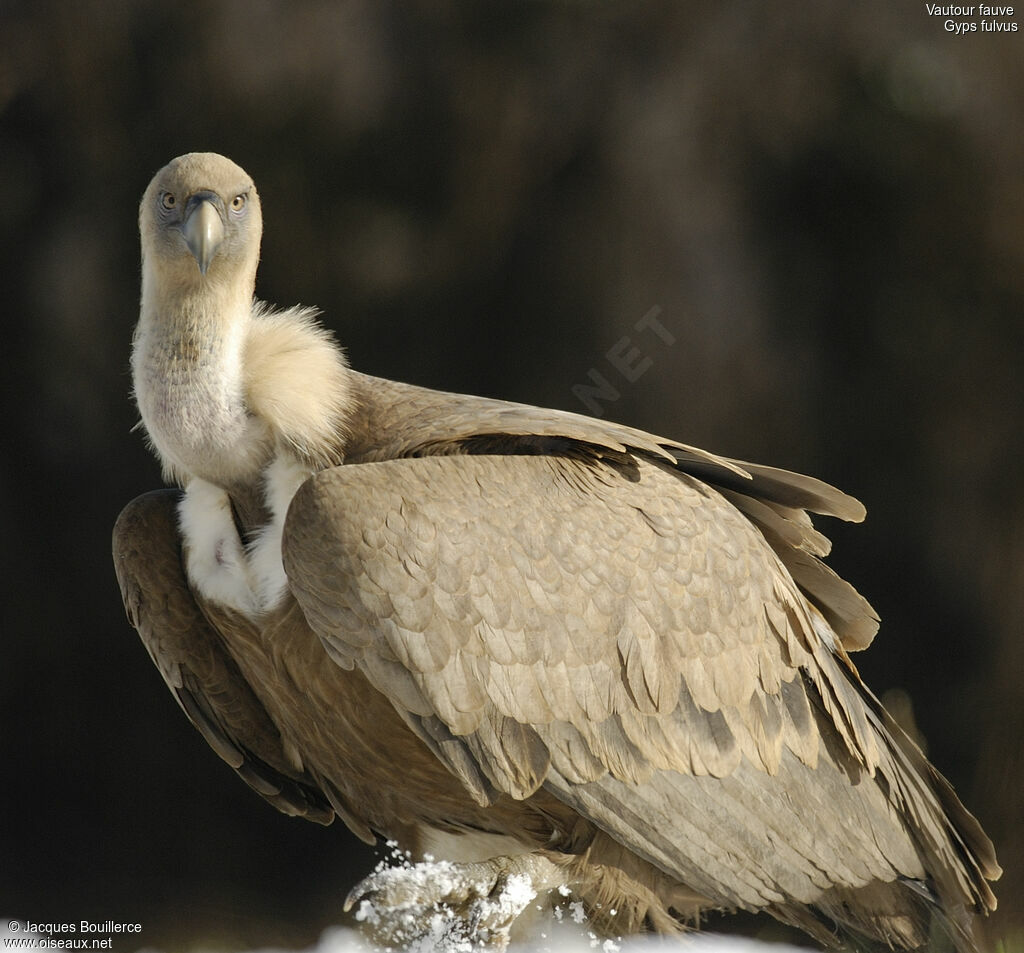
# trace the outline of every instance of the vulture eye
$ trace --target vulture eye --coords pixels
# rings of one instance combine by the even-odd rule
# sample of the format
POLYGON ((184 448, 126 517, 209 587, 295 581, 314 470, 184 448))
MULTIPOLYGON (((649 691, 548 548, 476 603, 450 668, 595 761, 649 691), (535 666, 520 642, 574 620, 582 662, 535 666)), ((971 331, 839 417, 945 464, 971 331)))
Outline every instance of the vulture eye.
POLYGON ((234 197, 231 202, 231 206, 232 210, 237 212, 243 209, 247 200, 245 194, 239 194, 234 197))
POLYGON ((160 199, 161 204, 164 209, 170 210, 176 207, 177 201, 173 193, 167 192, 163 192, 160 199))

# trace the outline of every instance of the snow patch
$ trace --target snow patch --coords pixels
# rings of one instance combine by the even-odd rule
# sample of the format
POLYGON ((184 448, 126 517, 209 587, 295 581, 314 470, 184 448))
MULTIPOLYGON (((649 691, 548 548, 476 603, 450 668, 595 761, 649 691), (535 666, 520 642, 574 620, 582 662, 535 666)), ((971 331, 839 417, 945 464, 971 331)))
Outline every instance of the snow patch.
POLYGON ((354 918, 366 927, 381 948, 421 953, 440 951, 447 953, 468 953, 481 948, 503 949, 507 946, 510 926, 537 896, 529 875, 515 874, 496 880, 493 872, 483 872, 479 881, 467 879, 467 867, 447 861, 425 861, 413 865, 409 853, 392 842, 387 843, 391 856, 379 862, 371 876, 353 891, 361 896, 354 918))
MULTIPOLYGON (((761 943, 755 940, 708 934, 696 934, 678 938, 642 937, 614 940, 600 940, 591 935, 563 927, 550 930, 546 935, 529 944, 511 944, 507 953, 593 953, 596 949, 604 953, 710 953, 808 953, 807 949, 786 945, 761 943)), ((252 953, 379 953, 382 949, 387 953, 477 953, 485 948, 464 938, 452 938, 447 935, 443 922, 438 922, 422 941, 406 947, 375 947, 354 930, 337 928, 326 931, 317 946, 306 951, 262 950, 252 953)), ((157 953, 150 949, 139 953, 157 953)))

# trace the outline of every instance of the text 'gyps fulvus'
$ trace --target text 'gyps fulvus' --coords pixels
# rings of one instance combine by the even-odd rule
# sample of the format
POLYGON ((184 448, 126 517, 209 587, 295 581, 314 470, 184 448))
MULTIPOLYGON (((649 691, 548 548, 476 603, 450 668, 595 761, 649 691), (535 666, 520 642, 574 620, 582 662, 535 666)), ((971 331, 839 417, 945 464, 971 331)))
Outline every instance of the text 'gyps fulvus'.
MULTIPOLYGON (((939 922, 950 946, 972 951, 972 916, 996 907, 987 881, 1000 875, 991 844, 952 790, 864 687, 846 653, 869 644, 878 623, 868 603, 819 561, 830 548, 805 511, 859 521, 860 503, 810 477, 728 459, 645 432, 565 412, 424 389, 355 373, 309 310, 273 311, 252 299, 262 227, 258 193, 245 171, 217 154, 188 154, 158 172, 141 201, 142 298, 131 363, 138 408, 167 478, 184 487, 145 494, 124 508, 114 531, 114 561, 129 616, 182 708, 217 753, 279 810, 327 824, 336 814, 362 839, 393 838, 414 854, 463 860, 439 882, 398 873, 371 876, 353 892, 383 906, 442 900, 479 924, 480 880, 498 890, 511 874, 528 875, 535 891, 567 883, 602 932, 671 931, 709 909, 765 911, 829 944, 841 933, 901 948, 923 947, 939 922)), ((489 922, 498 944, 507 924, 489 922)))

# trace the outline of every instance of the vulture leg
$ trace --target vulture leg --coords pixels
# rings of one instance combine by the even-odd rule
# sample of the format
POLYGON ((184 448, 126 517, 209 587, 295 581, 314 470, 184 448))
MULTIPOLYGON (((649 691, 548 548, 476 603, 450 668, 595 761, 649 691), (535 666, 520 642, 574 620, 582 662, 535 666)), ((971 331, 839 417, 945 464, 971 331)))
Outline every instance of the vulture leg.
POLYGON ((504 950, 508 945, 511 925, 539 894, 566 885, 567 871, 539 852, 512 856, 500 856, 472 863, 426 862, 410 866, 397 866, 375 871, 355 886, 346 899, 345 910, 358 905, 355 916, 367 926, 375 941, 385 947, 405 947, 429 936, 435 943, 443 939, 472 941, 474 949, 504 950))

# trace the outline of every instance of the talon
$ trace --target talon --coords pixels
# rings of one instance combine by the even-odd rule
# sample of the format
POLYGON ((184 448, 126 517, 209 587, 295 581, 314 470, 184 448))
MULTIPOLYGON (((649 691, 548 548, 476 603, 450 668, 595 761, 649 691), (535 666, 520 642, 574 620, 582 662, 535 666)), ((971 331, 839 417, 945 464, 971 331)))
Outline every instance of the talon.
POLYGON ((407 868, 391 868, 386 870, 376 871, 370 874, 357 883, 348 893, 343 904, 343 911, 348 912, 360 901, 365 900, 369 901, 373 899, 372 895, 379 893, 386 887, 388 879, 396 879, 395 874, 407 868))
POLYGON ((378 871, 361 880, 346 897, 344 910, 349 911, 359 900, 369 904, 364 916, 356 915, 378 939, 385 939, 388 945, 406 946, 416 940, 422 930, 436 929, 437 914, 444 916, 444 935, 483 944, 480 949, 503 950, 507 948, 512 923, 536 896, 534 875, 541 860, 501 857, 478 863, 456 864, 448 862, 427 863, 378 871))
POLYGON ((359 891, 361 883, 350 890, 345 899, 343 905, 343 911, 347 913, 351 911, 357 900, 361 899, 362 895, 359 891))

